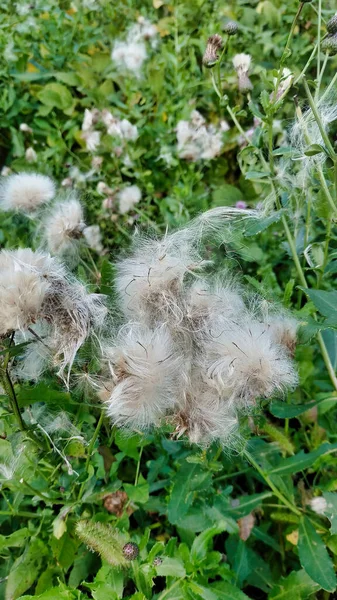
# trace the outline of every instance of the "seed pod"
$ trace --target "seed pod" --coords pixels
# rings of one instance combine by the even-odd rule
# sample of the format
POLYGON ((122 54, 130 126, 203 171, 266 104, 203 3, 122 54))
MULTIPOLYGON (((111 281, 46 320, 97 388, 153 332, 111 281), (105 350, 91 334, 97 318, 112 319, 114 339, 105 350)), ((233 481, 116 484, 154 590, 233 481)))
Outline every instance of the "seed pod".
POLYGON ((139 549, 137 544, 133 542, 129 542, 123 546, 123 553, 124 557, 128 560, 134 560, 138 557, 139 553, 139 549))
POLYGON ((233 21, 228 21, 223 27, 223 32, 229 36, 231 36, 237 34, 239 28, 237 23, 233 21))
POLYGON ((321 45, 321 49, 324 51, 330 53, 328 54, 332 56, 336 54, 337 54, 337 34, 333 34, 335 35, 330 35, 323 40, 321 45))
POLYGON ((327 23, 326 27, 329 34, 333 34, 337 33, 337 12, 327 23))

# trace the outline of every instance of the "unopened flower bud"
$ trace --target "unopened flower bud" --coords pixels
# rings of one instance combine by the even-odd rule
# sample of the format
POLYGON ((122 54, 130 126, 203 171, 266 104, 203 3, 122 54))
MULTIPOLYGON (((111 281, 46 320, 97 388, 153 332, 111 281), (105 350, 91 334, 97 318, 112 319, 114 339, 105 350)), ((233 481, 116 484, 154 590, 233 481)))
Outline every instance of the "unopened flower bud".
POLYGON ((153 566, 159 566, 163 563, 163 559, 162 558, 158 556, 159 557, 156 557, 153 561, 153 566))
POLYGON ((237 23, 234 21, 228 21, 223 27, 223 32, 229 36, 232 36, 237 34, 239 28, 237 23))
POLYGON ((333 34, 337 33, 337 12, 327 23, 326 27, 329 34, 333 34))
POLYGON ((134 560, 138 557, 139 553, 139 549, 137 544, 133 542, 129 542, 123 546, 123 553, 124 557, 128 560, 134 560))
POLYGON ((335 35, 330 35, 323 40, 321 45, 321 49, 324 51, 330 53, 328 54, 332 56, 336 54, 337 54, 337 34, 333 34, 335 35))
POLYGON ((208 38, 207 43, 206 49, 202 61, 204 65, 208 68, 212 68, 215 64, 219 58, 218 51, 222 48, 223 42, 222 38, 219 34, 214 34, 208 38))

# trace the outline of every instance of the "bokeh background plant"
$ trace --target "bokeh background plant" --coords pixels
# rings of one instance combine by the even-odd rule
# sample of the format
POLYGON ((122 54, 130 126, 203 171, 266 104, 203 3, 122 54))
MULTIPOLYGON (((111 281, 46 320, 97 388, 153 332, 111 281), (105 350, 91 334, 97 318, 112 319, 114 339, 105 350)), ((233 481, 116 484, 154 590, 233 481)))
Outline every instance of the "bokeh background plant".
MULTIPOLYGON (((160 233, 184 225, 203 210, 224 206, 258 210, 258 219, 239 219, 224 233, 222 245, 208 251, 218 268, 230 266, 253 291, 291 311, 301 324, 295 358, 301 383, 285 398, 264 402, 241 424, 246 445, 231 453, 217 445, 202 449, 171 437, 172 427, 127 436, 111 425, 89 381, 99 369, 89 342, 79 351, 75 372, 76 385, 69 389, 52 371, 37 382, 15 382, 14 391, 27 430, 20 431, 6 394, 1 395, 1 595, 7 600, 22 597, 52 598, 217 599, 333 598, 336 589, 337 517, 336 435, 337 297, 335 288, 336 258, 335 98, 337 57, 334 51, 334 32, 326 28, 336 9, 333 1, 194 2, 74 0, 3 3, 0 19, 1 66, 1 155, 3 183, 12 172, 31 171, 53 177, 64 190, 64 198, 77 191, 84 205, 86 225, 99 226, 89 238, 92 248, 81 245, 78 263, 69 266, 90 292, 107 294, 111 306, 115 305, 113 261, 129 249, 135 227, 160 233), (227 42, 219 64, 208 70, 202 63, 208 37, 217 33, 227 42), (227 37, 229 21, 239 24, 237 33, 227 37), (129 546, 136 543, 140 553, 134 557, 129 546)), ((20 212, 1 212, 0 240, 2 248, 35 247, 40 243, 34 220, 20 212)), ((21 348, 2 348, 2 368, 19 363, 21 348)))

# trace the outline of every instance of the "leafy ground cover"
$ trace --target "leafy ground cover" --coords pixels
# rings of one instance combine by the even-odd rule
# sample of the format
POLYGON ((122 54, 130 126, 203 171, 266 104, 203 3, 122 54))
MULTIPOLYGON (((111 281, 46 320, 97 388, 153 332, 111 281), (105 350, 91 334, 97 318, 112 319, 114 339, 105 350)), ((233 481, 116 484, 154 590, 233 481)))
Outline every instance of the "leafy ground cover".
MULTIPOLYGON (((12 371, 13 388, 2 388, 0 429, 1 533, 0 595, 4 598, 79 599, 271 599, 334 598, 336 586, 337 524, 337 441, 336 234, 337 190, 335 141, 337 47, 333 22, 334 2, 256 1, 113 2, 94 0, 14 2, 3 0, 0 20, 1 76, 0 84, 2 187, 11 174, 24 171, 49 175, 58 183, 62 200, 76 192, 84 205, 86 224, 97 227, 70 257, 70 267, 89 292, 106 294, 112 313, 116 304, 114 261, 129 249, 135 228, 160 234, 185 224, 202 211, 223 207, 241 209, 240 217, 224 226, 221 246, 205 248, 217 271, 225 266, 238 273, 247 288, 290 312, 300 323, 295 358, 300 384, 284 397, 262 400, 240 419, 241 443, 232 450, 215 443, 206 448, 190 443, 184 434, 177 440, 169 423, 158 430, 125 432, 112 425, 87 376, 99 370, 90 341, 81 348, 74 364, 70 389, 51 369, 36 381, 21 379, 17 372, 26 342, 1 337, 1 380, 12 371), (218 32, 223 39, 219 48, 207 46, 207 39, 218 32), (258 210, 258 218, 244 218, 249 210, 258 210), (20 417, 12 413, 16 401, 20 417)), ((0 241, 2 248, 39 247, 44 238, 39 220, 16 210, 1 211, 0 241)))

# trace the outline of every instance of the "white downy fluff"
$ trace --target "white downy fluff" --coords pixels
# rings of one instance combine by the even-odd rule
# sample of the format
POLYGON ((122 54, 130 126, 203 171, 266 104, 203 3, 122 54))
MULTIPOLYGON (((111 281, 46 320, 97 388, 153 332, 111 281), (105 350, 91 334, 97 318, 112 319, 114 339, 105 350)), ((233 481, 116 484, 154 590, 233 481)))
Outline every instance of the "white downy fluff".
POLYGON ((142 194, 140 188, 136 185, 131 185, 124 188, 118 195, 119 206, 119 210, 120 214, 124 214, 130 211, 141 199, 142 194))
POLYGON ((44 221, 44 235, 48 249, 53 254, 64 254, 65 252, 74 251, 85 226, 82 206, 78 199, 70 196, 68 200, 55 204, 51 211, 44 221))
POLYGON ((0 209, 5 211, 14 210, 29 213, 36 211, 38 208, 52 200, 55 194, 55 185, 51 178, 43 175, 32 173, 24 173, 11 175, 4 180, 1 184, 0 191, 0 209))
POLYGON ((235 404, 239 409, 253 404, 258 397, 270 397, 296 385, 297 377, 293 365, 285 348, 275 343, 270 333, 268 325, 252 320, 251 315, 247 314, 245 318, 239 318, 239 322, 220 318, 215 320, 201 344, 200 366, 208 378, 209 383, 214 385, 219 392, 226 395, 230 402, 235 404))
POLYGON ((238 86, 240 91, 246 92, 252 89, 253 86, 248 76, 249 69, 251 64, 251 56, 242 52, 241 54, 236 54, 233 59, 233 65, 237 73, 238 77, 238 86))
POLYGON ((22 249, 15 251, 1 251, 0 256, 0 273, 1 280, 0 295, 1 299, 0 316, 0 335, 8 334, 13 330, 22 331, 37 324, 38 330, 42 327, 48 326, 48 334, 42 343, 49 349, 55 365, 59 365, 59 375, 63 377, 66 368, 69 376, 71 367, 78 350, 93 329, 101 327, 106 315, 106 310, 101 296, 94 294, 88 294, 84 286, 67 273, 63 265, 56 259, 47 254, 38 251, 34 252, 29 249, 22 249))
POLYGON ((130 71, 136 78, 140 78, 143 64, 147 57, 147 50, 144 42, 140 41, 121 41, 117 40, 114 45, 111 56, 112 60, 116 65, 117 69, 121 71, 130 71))
POLYGON ((110 346, 105 349, 106 357, 109 363, 113 380, 115 386, 107 403, 107 413, 117 425, 139 429, 143 429, 159 423, 167 411, 173 408, 181 391, 183 367, 181 357, 175 348, 168 329, 162 325, 153 330, 141 325, 131 323, 122 327, 118 334, 118 338, 115 346, 110 346))
POLYGON ((101 253, 103 251, 102 236, 101 231, 99 225, 91 225, 93 226, 88 226, 83 229, 83 235, 89 247, 96 251, 97 253, 101 253))
POLYGON ((193 162, 203 159, 211 159, 219 155, 222 149, 223 143, 222 141, 223 131, 221 127, 217 128, 213 125, 207 125, 201 114, 195 110, 192 113, 189 121, 179 121, 176 128, 177 136, 177 149, 180 157, 193 162))
MULTIPOLYGON (((296 175, 296 181, 292 176, 291 181, 291 185, 295 184, 299 187, 305 188, 309 179, 315 174, 317 166, 322 165, 326 162, 327 156, 325 151, 312 156, 307 156, 305 152, 309 145, 325 145, 322 136, 311 109, 308 109, 293 125, 288 134, 289 144, 294 150, 296 154, 293 161, 284 161, 283 168, 279 177, 282 183, 282 172, 287 179, 287 174, 294 166, 299 165, 299 171, 296 175)), ((333 99, 329 99, 321 103, 317 101, 317 108, 321 121, 326 132, 328 133, 331 124, 337 120, 337 105, 333 99)))

